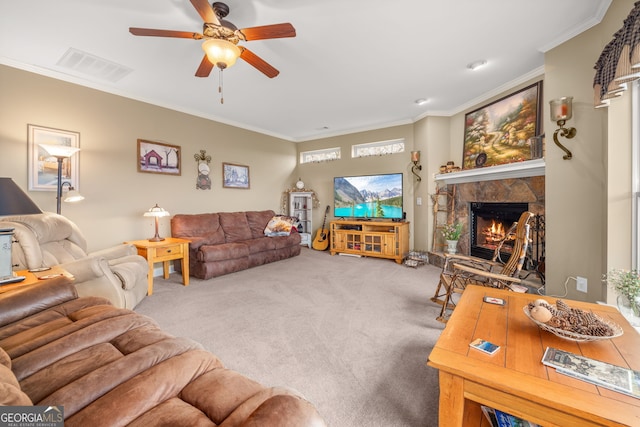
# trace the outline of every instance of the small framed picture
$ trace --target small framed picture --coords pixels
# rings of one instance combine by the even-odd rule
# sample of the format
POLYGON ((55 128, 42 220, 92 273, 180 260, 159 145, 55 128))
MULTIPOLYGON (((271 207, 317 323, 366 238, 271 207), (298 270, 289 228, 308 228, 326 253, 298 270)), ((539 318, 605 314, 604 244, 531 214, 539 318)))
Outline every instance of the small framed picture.
MULTIPOLYGON (((39 126, 28 124, 28 174, 29 172, 28 186, 30 191, 57 191, 58 158, 49 154, 40 144, 57 145, 79 148, 80 138, 80 134, 76 132, 39 126)), ((79 156, 76 152, 76 154, 62 160, 61 173, 61 182, 69 182, 72 187, 79 191, 79 156)))
POLYGON ((250 179, 249 166, 233 164, 229 163, 222 163, 223 183, 223 187, 227 188, 250 189, 250 179))
POLYGON ((138 139, 137 142, 137 166, 138 172, 147 173, 154 173, 181 176, 181 150, 180 146, 138 139))

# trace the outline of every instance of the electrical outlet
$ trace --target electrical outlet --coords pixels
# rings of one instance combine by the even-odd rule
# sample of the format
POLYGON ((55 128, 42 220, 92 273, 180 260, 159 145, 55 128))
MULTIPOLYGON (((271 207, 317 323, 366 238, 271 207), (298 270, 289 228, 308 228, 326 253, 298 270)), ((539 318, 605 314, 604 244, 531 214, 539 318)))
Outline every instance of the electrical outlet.
POLYGON ((417 205, 420 206, 422 205, 422 199, 421 197, 417 197, 416 202, 417 205))
POLYGON ((582 292, 587 293, 587 278, 582 277, 578 276, 576 279, 576 290, 582 292))

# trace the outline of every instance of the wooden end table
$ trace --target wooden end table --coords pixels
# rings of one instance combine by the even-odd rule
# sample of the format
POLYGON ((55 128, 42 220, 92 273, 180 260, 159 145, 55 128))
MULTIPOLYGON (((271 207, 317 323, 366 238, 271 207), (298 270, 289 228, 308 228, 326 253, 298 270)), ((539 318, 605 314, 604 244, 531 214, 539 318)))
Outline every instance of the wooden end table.
POLYGON ((32 272, 25 270, 15 271, 16 275, 26 277, 23 281, 2 285, 0 287, 0 293, 4 293, 16 289, 29 286, 43 281, 53 277, 64 276, 71 280, 74 280, 74 276, 64 269, 58 266, 52 266, 50 269, 38 272, 32 272))
MULTIPOLYGON (((471 285, 466 288, 458 304, 429 357, 428 365, 439 369, 440 398, 439 411, 439 426, 486 426, 480 405, 485 405, 544 426, 640 426, 640 399, 635 398, 560 374, 553 368, 544 366, 541 362, 546 347, 556 348, 634 370, 640 370, 640 335, 618 311, 615 307, 567 300, 569 306, 593 312, 602 318, 616 323, 623 328, 623 335, 617 338, 585 342, 569 341, 542 330, 523 314, 523 307, 540 296, 471 285), (495 355, 487 355, 469 347, 469 343, 478 337, 502 346, 495 355), (483 303, 484 295, 505 299, 506 304, 502 306, 483 303)), ((557 298, 544 297, 555 305, 557 298)))
POLYGON ((131 244, 137 247, 138 254, 146 258, 149 266, 148 275, 148 295, 151 296, 153 292, 154 264, 159 262, 163 262, 163 276, 166 280, 169 276, 169 261, 176 260, 181 260, 182 280, 184 286, 189 286, 189 240, 178 238, 168 237, 161 241, 157 242, 149 241, 148 239, 123 242, 126 244, 131 244))

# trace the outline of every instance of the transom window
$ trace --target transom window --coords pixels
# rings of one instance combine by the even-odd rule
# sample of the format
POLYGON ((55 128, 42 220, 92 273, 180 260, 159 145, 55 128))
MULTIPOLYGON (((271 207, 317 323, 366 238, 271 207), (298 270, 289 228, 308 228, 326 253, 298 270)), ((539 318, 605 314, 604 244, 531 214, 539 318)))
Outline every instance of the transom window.
POLYGON ((338 146, 334 148, 331 148, 301 152, 299 159, 300 164, 309 163, 316 163, 328 161, 339 160, 341 157, 341 150, 338 146))
POLYGON ((394 140, 382 141, 352 145, 352 158, 374 156, 388 155, 390 154, 401 153, 405 151, 405 146, 404 139, 396 139, 394 140))

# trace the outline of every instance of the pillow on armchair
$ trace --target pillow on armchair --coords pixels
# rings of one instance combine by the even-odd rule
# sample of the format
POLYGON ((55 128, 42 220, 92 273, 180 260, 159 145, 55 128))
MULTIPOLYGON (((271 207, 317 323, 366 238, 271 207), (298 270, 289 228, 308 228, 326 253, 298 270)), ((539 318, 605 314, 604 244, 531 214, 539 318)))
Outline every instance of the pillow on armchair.
POLYGON ((280 236, 286 236, 290 235, 291 231, 296 227, 299 221, 297 217, 286 216, 282 215, 275 215, 269 222, 265 228, 264 233, 267 237, 280 236))

